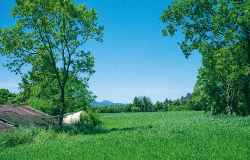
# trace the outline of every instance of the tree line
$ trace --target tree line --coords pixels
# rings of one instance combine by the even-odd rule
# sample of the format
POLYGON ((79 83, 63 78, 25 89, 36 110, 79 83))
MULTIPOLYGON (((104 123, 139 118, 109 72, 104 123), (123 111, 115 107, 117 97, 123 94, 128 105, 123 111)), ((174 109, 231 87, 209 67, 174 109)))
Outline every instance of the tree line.
MULTIPOLYGON (((80 96, 75 96, 73 102, 71 98, 71 100, 66 100, 67 104, 72 105, 67 108, 67 113, 74 112, 81 110, 86 110, 88 106, 95 109, 100 113, 111 113, 134 112, 155 112, 164 111, 162 112, 169 111, 190 111, 188 110, 198 111, 205 110, 204 106, 196 102, 196 92, 191 93, 187 93, 187 95, 176 100, 173 100, 166 98, 164 102, 160 102, 158 101, 154 104, 150 98, 146 96, 139 96, 134 98, 132 103, 125 105, 117 105, 103 106, 101 105, 96 107, 90 104, 94 97, 90 95, 89 99, 84 98, 80 96)), ((56 108, 53 108, 53 103, 59 103, 55 100, 53 98, 49 98, 42 94, 34 94, 32 90, 35 89, 26 80, 28 79, 23 79, 23 82, 19 84, 19 88, 22 89, 19 94, 12 93, 7 89, 0 89, 0 104, 27 104, 39 110, 51 115, 58 115, 60 111, 56 108)))
POLYGON ((199 69, 198 80, 194 88, 194 93, 195 105, 200 106, 206 110, 211 110, 213 115, 222 114, 227 114, 232 115, 234 111, 238 115, 245 116, 250 115, 250 32, 250 0, 245 0, 182 0, 172 2, 163 13, 160 17, 161 22, 166 23, 166 27, 162 31, 164 36, 174 36, 178 30, 185 34, 185 38, 179 45, 187 59, 190 56, 193 50, 198 50, 202 55, 202 67, 199 69))
POLYGON ((203 106, 195 102, 195 93, 187 93, 187 95, 176 100, 173 100, 166 98, 164 102, 160 102, 158 101, 154 104, 150 98, 151 97, 144 96, 134 97, 133 102, 126 105, 115 105, 105 106, 99 105, 101 106, 96 106, 97 110, 101 113, 108 113, 135 112, 157 112, 176 111, 199 111, 204 110, 203 106))

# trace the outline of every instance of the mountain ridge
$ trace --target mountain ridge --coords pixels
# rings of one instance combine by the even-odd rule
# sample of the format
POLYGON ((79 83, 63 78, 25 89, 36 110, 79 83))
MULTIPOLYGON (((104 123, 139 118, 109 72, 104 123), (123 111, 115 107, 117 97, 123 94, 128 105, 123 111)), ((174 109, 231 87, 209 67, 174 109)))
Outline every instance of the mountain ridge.
POLYGON ((114 103, 108 100, 104 100, 101 102, 94 101, 89 104, 92 104, 94 106, 101 106, 99 105, 106 106, 110 106, 111 104, 114 105, 125 105, 126 107, 127 103, 114 103))

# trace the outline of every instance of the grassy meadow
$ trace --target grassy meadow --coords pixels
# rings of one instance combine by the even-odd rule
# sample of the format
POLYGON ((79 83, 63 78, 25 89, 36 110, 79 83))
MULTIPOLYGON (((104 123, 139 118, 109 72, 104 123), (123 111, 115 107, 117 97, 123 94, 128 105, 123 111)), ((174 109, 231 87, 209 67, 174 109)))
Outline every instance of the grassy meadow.
POLYGON ((0 159, 60 159, 130 159, 210 159, 250 159, 250 117, 222 116, 211 116, 207 113, 194 111, 180 111, 178 112, 162 112, 140 113, 112 113, 102 114, 102 127, 99 131, 92 134, 78 134, 73 136, 66 134, 61 134, 45 141, 39 141, 29 144, 22 144, 15 147, 8 147, 0 148, 0 159))

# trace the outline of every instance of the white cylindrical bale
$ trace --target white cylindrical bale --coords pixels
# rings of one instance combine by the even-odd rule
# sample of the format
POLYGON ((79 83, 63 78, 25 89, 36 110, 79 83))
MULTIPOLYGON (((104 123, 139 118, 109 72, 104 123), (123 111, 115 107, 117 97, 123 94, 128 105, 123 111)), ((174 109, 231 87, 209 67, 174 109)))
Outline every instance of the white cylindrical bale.
POLYGON ((87 112, 83 111, 78 111, 80 112, 77 112, 73 114, 67 116, 63 119, 63 123, 72 125, 73 124, 80 122, 82 116, 83 117, 85 114, 87 117, 87 112))

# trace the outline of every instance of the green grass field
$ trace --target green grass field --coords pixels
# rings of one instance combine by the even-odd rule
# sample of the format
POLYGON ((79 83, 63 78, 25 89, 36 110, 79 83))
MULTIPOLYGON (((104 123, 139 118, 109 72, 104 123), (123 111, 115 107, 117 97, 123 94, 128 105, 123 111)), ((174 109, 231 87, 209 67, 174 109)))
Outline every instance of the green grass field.
POLYGON ((211 116, 203 112, 187 111, 182 112, 166 112, 144 113, 126 113, 102 114, 103 128, 99 133, 83 135, 82 134, 73 136, 62 135, 50 140, 43 142, 28 144, 24 144, 14 147, 2 148, 0 152, 0 160, 11 159, 108 159, 172 159, 244 159, 250 159, 250 117, 211 116))

